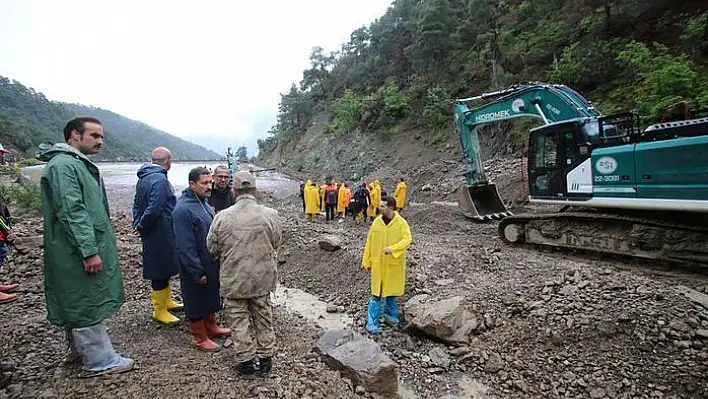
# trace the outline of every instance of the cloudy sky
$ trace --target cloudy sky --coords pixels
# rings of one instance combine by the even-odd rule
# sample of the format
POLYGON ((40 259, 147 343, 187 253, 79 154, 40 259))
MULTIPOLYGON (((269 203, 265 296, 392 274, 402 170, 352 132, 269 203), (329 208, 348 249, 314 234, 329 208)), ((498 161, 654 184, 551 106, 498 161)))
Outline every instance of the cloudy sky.
POLYGON ((368 24, 385 12, 392 0, 285 0, 263 1, 214 0, 195 1, 137 0, 91 1, 87 0, 0 0, 0 75, 15 79, 55 100, 97 106, 146 123, 180 137, 191 138, 197 136, 226 138, 235 145, 246 143, 252 153, 256 138, 264 136, 269 126, 274 123, 280 93, 286 91, 292 82, 300 81, 302 70, 309 65, 308 58, 311 48, 318 44, 327 50, 337 50, 355 28, 368 24))

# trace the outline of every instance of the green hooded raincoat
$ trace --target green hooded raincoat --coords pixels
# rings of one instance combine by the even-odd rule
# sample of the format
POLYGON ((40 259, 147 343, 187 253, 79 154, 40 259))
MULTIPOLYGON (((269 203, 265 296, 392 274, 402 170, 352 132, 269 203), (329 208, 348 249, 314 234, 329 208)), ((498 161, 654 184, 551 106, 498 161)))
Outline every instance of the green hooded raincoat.
POLYGON ((44 283, 48 320, 56 326, 68 328, 80 328, 97 324, 118 312, 124 300, 124 292, 121 269, 119 265, 115 234, 110 220, 108 204, 102 178, 96 165, 80 152, 67 144, 60 143, 39 154, 38 159, 47 162, 42 172, 40 182, 42 206, 44 221, 44 283), (86 273, 82 264, 82 259, 98 253, 102 261, 102 270, 95 274, 86 273))

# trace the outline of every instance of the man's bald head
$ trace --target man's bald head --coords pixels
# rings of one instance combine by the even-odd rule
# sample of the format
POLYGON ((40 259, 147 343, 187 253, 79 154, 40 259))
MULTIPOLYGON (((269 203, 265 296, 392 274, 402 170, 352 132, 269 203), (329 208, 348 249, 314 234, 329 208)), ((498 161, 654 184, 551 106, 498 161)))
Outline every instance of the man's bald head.
POLYGON ((161 166, 167 170, 169 170, 171 166, 171 152, 165 147, 157 147, 152 151, 151 155, 152 163, 161 166))

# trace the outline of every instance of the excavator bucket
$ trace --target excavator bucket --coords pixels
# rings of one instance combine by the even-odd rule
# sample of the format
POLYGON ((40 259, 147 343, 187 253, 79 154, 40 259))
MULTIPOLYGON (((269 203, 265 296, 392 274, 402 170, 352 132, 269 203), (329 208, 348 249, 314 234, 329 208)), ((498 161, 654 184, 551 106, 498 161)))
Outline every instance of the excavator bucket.
POLYGON ((479 221, 486 221, 494 219, 500 219, 513 214, 506 208, 499 195, 495 184, 489 184, 473 187, 472 188, 464 184, 458 188, 458 204, 465 217, 479 221))

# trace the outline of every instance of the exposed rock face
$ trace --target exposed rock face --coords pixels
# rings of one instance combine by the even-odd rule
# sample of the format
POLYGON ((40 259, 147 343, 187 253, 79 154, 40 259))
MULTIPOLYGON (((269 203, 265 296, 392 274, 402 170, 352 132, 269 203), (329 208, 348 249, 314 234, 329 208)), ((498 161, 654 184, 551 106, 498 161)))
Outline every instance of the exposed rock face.
POLYGON ((368 391, 394 398, 398 390, 398 379, 395 364, 375 342, 353 331, 340 329, 328 331, 317 342, 315 350, 323 356, 324 362, 357 384, 364 387, 368 391))

